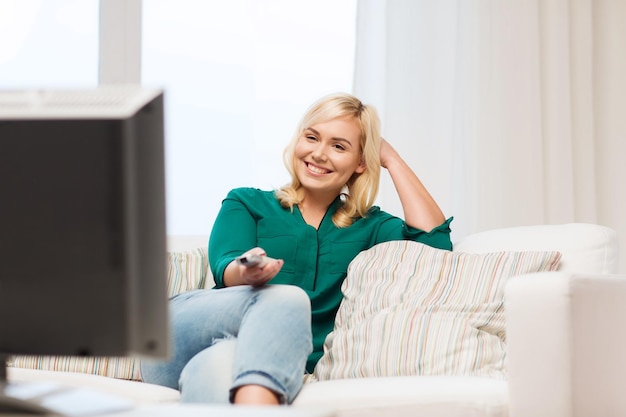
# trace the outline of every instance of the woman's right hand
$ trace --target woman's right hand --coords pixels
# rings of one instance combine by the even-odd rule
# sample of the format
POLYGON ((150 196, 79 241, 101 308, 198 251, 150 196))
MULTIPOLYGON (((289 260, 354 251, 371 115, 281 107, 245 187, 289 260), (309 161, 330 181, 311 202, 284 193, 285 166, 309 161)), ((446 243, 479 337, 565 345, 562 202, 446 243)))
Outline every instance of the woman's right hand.
MULTIPOLYGON (((233 266, 238 273, 240 285, 250 285, 256 287, 264 285, 277 275, 285 262, 281 259, 276 259, 259 266, 250 266, 242 265, 235 260, 229 265, 229 269, 233 266)), ((253 255, 266 256, 266 252, 262 248, 256 247, 244 253, 243 255, 253 255)))

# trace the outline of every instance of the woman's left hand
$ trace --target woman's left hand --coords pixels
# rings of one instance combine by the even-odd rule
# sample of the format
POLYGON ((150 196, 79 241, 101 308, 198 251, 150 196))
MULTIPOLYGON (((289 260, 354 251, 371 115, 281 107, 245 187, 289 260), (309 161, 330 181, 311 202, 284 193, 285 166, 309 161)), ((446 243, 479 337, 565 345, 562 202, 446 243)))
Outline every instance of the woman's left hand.
POLYGON ((401 202, 403 208, 405 221, 409 226, 429 232, 435 227, 443 223, 445 219, 443 214, 435 201, 426 189, 417 176, 396 150, 383 138, 381 138, 380 157, 381 166, 387 169, 391 177, 401 202))
POLYGON ((394 158, 398 156, 397 151, 383 138, 381 138, 380 157, 380 162, 382 167, 387 168, 390 161, 394 158))

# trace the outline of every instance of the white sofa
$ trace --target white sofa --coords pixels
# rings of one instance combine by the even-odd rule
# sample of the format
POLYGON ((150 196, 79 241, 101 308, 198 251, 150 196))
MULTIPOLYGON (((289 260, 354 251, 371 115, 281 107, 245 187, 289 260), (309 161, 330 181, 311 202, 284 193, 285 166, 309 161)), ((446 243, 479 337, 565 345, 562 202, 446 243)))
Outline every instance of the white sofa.
MULTIPOLYGON (((508 380, 475 376, 396 376, 341 379, 307 383, 293 405, 297 407, 323 406, 336 410, 339 416, 367 417, 371 416, 518 417, 626 416, 626 396, 621 391, 626 370, 626 341, 622 321, 626 314, 626 276, 617 276, 617 235, 613 230, 597 225, 574 223, 572 224, 529 226, 493 230, 471 235, 454 244, 454 253, 484 253, 506 251, 533 251, 558 250, 562 254, 558 271, 524 275, 509 279, 504 292, 505 302, 508 380)), ((178 401, 178 391, 143 383, 81 373, 8 367, 9 381, 53 380, 71 386, 89 386, 129 398, 140 404, 170 403, 178 401)), ((207 238, 202 236, 169 238, 169 251, 178 252, 206 246, 207 238)), ((212 283, 209 276, 204 285, 211 287, 212 283)))

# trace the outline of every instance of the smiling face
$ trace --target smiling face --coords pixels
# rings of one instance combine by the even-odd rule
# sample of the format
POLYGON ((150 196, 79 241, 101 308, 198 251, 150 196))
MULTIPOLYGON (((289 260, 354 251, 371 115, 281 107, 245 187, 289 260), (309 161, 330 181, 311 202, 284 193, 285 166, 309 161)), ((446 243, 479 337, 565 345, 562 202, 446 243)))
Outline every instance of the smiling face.
POLYGON ((359 125, 353 117, 342 117, 315 124, 304 129, 297 142, 294 151, 294 164, 295 172, 307 195, 324 196, 329 199, 334 199, 354 174, 359 174, 365 171, 365 165, 362 160, 362 156, 360 139, 361 133, 359 125))

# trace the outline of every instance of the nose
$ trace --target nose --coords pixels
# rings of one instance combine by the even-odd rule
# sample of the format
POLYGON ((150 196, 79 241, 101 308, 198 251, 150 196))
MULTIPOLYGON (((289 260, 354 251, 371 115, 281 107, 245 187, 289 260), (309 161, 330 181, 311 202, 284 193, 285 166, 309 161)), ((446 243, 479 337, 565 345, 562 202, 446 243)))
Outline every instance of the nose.
POLYGON ((314 160, 319 161, 324 161, 327 159, 326 154, 325 148, 323 144, 318 144, 313 150, 311 154, 311 156, 314 160))

